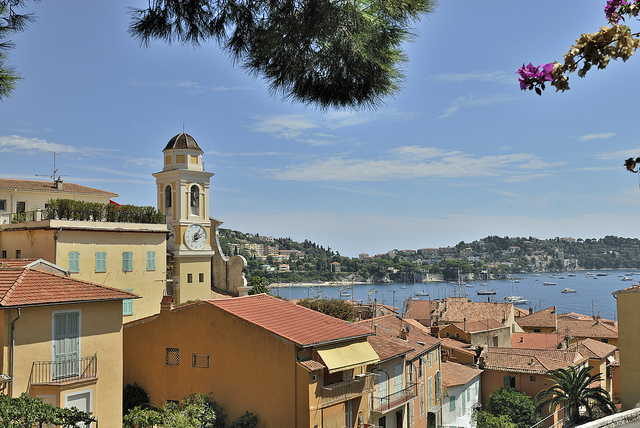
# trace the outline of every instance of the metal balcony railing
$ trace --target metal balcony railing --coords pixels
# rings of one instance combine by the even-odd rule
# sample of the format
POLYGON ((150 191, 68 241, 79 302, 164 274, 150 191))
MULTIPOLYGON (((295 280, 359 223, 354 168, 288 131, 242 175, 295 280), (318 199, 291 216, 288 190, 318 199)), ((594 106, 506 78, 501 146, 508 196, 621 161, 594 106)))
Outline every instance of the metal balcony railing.
POLYGON ((30 380, 31 385, 44 384, 57 384, 81 380, 89 379, 97 377, 97 353, 92 356, 75 359, 71 359, 56 361, 33 361, 30 380))
POLYGON ((345 401, 354 397, 368 393, 373 391, 375 374, 367 373, 349 380, 323 386, 321 389, 320 405, 322 406, 342 401, 345 401))
POLYGON ((384 397, 373 397, 373 412, 383 413, 399 406, 416 397, 416 384, 412 384, 400 391, 394 392, 384 397))

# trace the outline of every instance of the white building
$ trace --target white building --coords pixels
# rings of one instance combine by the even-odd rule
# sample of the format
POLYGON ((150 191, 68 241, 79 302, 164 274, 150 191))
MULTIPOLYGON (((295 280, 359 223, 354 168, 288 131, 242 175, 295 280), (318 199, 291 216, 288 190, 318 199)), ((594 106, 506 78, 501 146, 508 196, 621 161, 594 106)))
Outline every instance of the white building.
POLYGON ((442 379, 442 383, 444 390, 444 396, 442 406, 442 426, 447 428, 460 427, 473 427, 471 418, 473 409, 481 405, 481 398, 480 382, 482 370, 469 366, 447 361, 441 361, 442 379))

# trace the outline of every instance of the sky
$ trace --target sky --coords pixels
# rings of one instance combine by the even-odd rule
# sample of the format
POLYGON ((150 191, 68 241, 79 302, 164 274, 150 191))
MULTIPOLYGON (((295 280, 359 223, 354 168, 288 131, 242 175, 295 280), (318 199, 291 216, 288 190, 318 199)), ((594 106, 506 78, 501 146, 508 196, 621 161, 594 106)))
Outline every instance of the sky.
POLYGON ((268 236, 310 240, 347 256, 453 245, 493 236, 600 238, 609 235, 639 238, 640 179, 623 168, 624 158, 640 156, 636 81, 640 54, 624 63, 612 62, 606 70, 591 70, 584 79, 570 74, 570 90, 561 94, 549 89, 541 96, 520 90, 515 72, 524 63, 541 64, 559 60, 578 36, 606 25, 602 0, 440 0, 433 14, 414 24, 415 40, 405 46, 408 58, 402 90, 375 111, 320 110, 271 95, 266 84, 230 62, 214 42, 195 48, 155 41, 146 49, 128 35, 129 7, 145 7, 146 1, 114 0, 106 3, 81 0, 45 0, 28 6, 38 17, 26 32, 14 36, 10 60, 22 78, 12 96, 0 102, 0 177, 47 180, 53 170, 53 152, 62 180, 118 193, 120 204, 157 205, 154 172, 162 170, 162 149, 171 138, 185 129, 201 146, 206 170, 213 173, 210 190, 210 215, 224 222, 222 227, 268 236))

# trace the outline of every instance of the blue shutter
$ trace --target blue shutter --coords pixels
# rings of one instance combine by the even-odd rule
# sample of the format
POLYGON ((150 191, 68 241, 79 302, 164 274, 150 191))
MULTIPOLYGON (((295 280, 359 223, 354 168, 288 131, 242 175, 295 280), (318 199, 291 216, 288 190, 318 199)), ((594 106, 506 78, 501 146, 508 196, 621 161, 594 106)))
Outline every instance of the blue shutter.
MULTIPOLYGON (((133 299, 124 299, 123 302, 123 315, 133 315, 133 299)), ((133 289, 126 289, 123 291, 133 292, 133 289)))
POLYGON ((69 254, 69 271, 75 273, 79 272, 79 252, 75 251, 70 251, 69 254))
POLYGON ((96 272, 106 272, 106 252, 96 252, 95 257, 96 255, 95 262, 95 268, 96 272))
POLYGON ((123 271, 132 271, 132 252, 123 252, 123 271))
POLYGON ((147 251, 147 270, 151 270, 151 271, 155 270, 155 251, 147 251))

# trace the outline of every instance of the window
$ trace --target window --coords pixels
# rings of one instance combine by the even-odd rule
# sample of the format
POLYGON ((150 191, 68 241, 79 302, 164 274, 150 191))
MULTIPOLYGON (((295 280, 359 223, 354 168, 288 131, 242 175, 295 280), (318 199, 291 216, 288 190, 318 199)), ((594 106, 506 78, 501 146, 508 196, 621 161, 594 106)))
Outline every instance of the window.
POLYGON ((147 265, 146 269, 149 271, 153 271, 156 269, 155 264, 155 251, 147 251, 146 259, 147 265))
POLYGON ((430 369, 432 366, 432 356, 430 352, 427 354, 428 360, 428 364, 430 369))
POLYGON ((6 211, 6 199, 0 199, 0 211, 6 211))
POLYGON ((166 348, 166 365, 172 365, 176 366, 179 365, 179 348, 166 348))
MULTIPOLYGON (((75 251, 70 251, 69 254, 69 271, 75 273, 79 272, 79 252, 75 251)), ((17 253, 16 258, 20 258, 17 253)))
MULTIPOLYGON (((124 299, 123 302, 123 315, 133 315, 133 299, 124 299)), ((133 292, 133 289, 126 289, 123 291, 132 292, 133 292)))
POLYGON ((609 343, 607 338, 603 338, 602 337, 601 342, 605 343, 609 343))
POLYGON ((191 273, 187 274, 187 281, 188 283, 192 283, 193 281, 193 277, 191 273))
POLYGON ((170 186, 168 184, 165 188, 165 207, 167 208, 171 208, 172 206, 172 190, 170 186))
POLYGON ((531 382, 535 382, 536 381, 536 377, 534 376, 530 376, 530 380, 531 382))
POLYGON ((440 353, 439 349, 436 349, 435 353, 434 351, 435 363, 438 363, 439 355, 439 351, 440 353))
POLYGON ((133 256, 132 252, 123 252, 122 255, 123 265, 122 270, 126 272, 127 271, 132 271, 133 269, 133 256))
POLYGON ((191 188, 190 193, 190 203, 191 209, 192 207, 191 213, 197 215, 199 214, 198 207, 199 209, 199 189, 197 185, 193 185, 191 188))
POLYGON ((456 397, 455 395, 451 395, 449 399, 449 411, 455 411, 456 407, 456 397))
POLYGON ((210 355, 208 354, 194 354, 196 353, 192 354, 192 367, 209 368, 210 366, 210 355))
POLYGON ((437 372, 436 370, 435 385, 435 390, 436 398, 440 398, 441 396, 441 372, 439 369, 437 372))
POLYGON ((460 334, 459 333, 455 333, 455 337, 456 339, 460 339, 460 334))
POLYGON ((503 376, 503 386, 507 388, 514 388, 516 387, 515 382, 515 377, 509 376, 503 376))
POLYGON ((433 401, 434 403, 433 390, 433 386, 432 377, 429 377, 427 381, 427 399, 428 407, 431 408, 433 401))
POLYGON ((79 360, 81 353, 80 344, 80 311, 61 311, 57 312, 53 312, 53 359, 55 364, 53 364, 52 373, 54 379, 60 379, 75 376, 79 373, 79 360))
POLYGON ((26 202, 24 201, 18 201, 16 204, 16 212, 18 213, 22 213, 26 211, 26 202))
POLYGON ((410 364, 407 366, 408 374, 408 381, 411 386, 414 382, 414 375, 413 368, 414 368, 412 364, 410 364))
POLYGON ((21 251, 22 250, 16 250, 16 258, 18 259, 22 258, 21 251))
POLYGON ((450 332, 447 331, 445 334, 446 338, 450 338, 450 332))
POLYGON ((415 423, 414 410, 415 403, 414 402, 410 402, 408 406, 408 410, 409 426, 410 427, 414 426, 415 423))
POLYGON ((2 258, 5 259, 7 258, 7 252, 6 250, 2 250, 2 258))
POLYGON ((421 418, 424 417, 425 411, 424 392, 424 389, 420 384, 419 391, 419 396, 420 412, 420 416, 421 418))
POLYGON ((422 359, 423 358, 419 358, 418 361, 418 376, 419 380, 422 380, 423 376, 422 359))
POLYGON ((106 272, 106 252, 96 252, 95 255, 95 271, 98 272, 106 272))
POLYGON ((199 281, 200 283, 204 282, 204 273, 199 273, 199 281))

